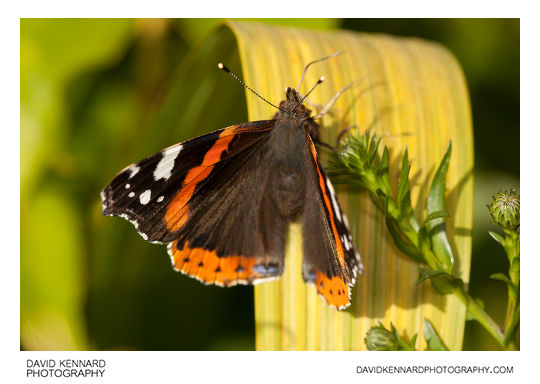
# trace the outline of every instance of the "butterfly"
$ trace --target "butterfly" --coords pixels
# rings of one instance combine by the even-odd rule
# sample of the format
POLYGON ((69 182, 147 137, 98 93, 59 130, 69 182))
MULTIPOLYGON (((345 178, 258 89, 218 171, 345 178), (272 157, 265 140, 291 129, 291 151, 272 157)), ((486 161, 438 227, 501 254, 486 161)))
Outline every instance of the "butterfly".
MULTIPOLYGON (((258 283, 279 278, 283 272, 287 229, 290 222, 300 222, 303 233, 303 281, 316 285, 317 292, 331 306, 341 309, 349 307, 351 290, 359 273, 363 273, 361 258, 355 247, 345 215, 341 209, 331 182, 324 172, 315 144, 319 142, 319 125, 311 112, 303 103, 309 92, 302 98, 299 89, 308 67, 315 62, 332 57, 338 53, 310 63, 305 67, 298 89, 287 87, 285 99, 277 107, 252 90, 259 97, 279 110, 271 120, 256 121, 230 126, 169 147, 123 169, 101 192, 103 215, 122 217, 131 222, 142 237, 149 242, 166 244, 174 269, 208 284, 223 286, 258 283)), ((244 83, 220 63, 220 67, 249 89, 244 83)))

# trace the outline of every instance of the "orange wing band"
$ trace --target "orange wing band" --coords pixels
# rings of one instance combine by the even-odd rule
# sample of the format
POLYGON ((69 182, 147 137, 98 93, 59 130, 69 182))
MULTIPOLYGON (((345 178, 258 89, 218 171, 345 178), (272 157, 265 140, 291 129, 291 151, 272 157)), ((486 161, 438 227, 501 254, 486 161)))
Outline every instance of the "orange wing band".
POLYGON ((189 213, 189 207, 188 202, 193 196, 196 186, 210 175, 213 169, 215 164, 219 162, 223 153, 228 150, 229 145, 234 137, 234 129, 228 128, 223 131, 218 139, 206 154, 200 166, 197 166, 189 170, 183 182, 183 187, 170 202, 167 207, 164 219, 168 230, 173 231, 179 230, 187 221, 189 213))
POLYGON ((190 248, 187 242, 182 250, 177 250, 177 243, 176 241, 171 244, 171 257, 174 269, 197 279, 206 284, 214 284, 224 286, 229 286, 241 283, 248 284, 259 276, 252 270, 256 262, 255 257, 233 256, 219 257, 215 251, 207 250, 200 248, 190 248))
POLYGON ((332 209, 331 204, 327 195, 325 185, 325 181, 321 173, 317 160, 317 153, 313 142, 309 138, 310 147, 313 158, 316 166, 317 174, 318 174, 320 187, 323 195, 324 201, 326 207, 330 217, 330 221, 335 240, 338 257, 340 263, 343 268, 345 268, 345 257, 341 241, 338 235, 337 229, 335 224, 335 220, 332 209))

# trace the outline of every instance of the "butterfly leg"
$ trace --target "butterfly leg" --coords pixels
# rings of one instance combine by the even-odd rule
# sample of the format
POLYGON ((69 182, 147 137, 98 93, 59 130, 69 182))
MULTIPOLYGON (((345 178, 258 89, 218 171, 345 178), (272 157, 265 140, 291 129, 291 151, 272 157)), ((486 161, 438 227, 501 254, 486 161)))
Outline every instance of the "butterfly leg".
POLYGON ((354 84, 354 82, 351 82, 339 90, 332 98, 312 119, 316 119, 320 118, 330 111, 330 110, 340 96, 354 84))

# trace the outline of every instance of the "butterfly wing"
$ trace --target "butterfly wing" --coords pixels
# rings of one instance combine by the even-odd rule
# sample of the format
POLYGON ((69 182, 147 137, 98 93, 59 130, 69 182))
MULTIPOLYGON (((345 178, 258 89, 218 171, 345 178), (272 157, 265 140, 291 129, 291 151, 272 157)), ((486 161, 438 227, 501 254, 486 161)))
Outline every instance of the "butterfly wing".
POLYGON ((101 192, 103 215, 120 216, 133 223, 139 233, 145 240, 156 243, 167 243, 177 238, 179 233, 190 214, 189 203, 196 195, 219 162, 235 156, 255 144, 266 136, 272 128, 273 122, 269 120, 234 125, 172 146, 123 169, 101 192))
MULTIPOLYGON (((176 240, 169 244, 168 250, 173 264, 176 269, 205 283, 226 286, 241 284, 255 283, 279 277, 283 269, 285 241, 288 219, 279 213, 274 207, 273 188, 275 164, 276 158, 270 135, 262 139, 233 157, 224 159, 215 165, 210 174, 201 183, 200 188, 189 201, 189 215, 176 240)), ((172 207, 178 202, 186 201, 181 190, 171 202, 172 207)), ((177 207, 173 209, 182 217, 182 208, 177 207)))
POLYGON ((307 182, 306 188, 307 196, 303 219, 304 237, 303 247, 304 251, 303 274, 304 280, 315 284, 318 292, 329 304, 339 309, 346 308, 350 303, 350 293, 358 273, 363 273, 362 263, 359 255, 354 246, 346 218, 339 205, 333 188, 322 167, 313 142, 310 137, 306 134, 309 148, 310 160, 307 166, 314 171, 309 173, 310 177, 307 182))
POLYGON ((285 221, 264 204, 264 197, 267 190, 272 158, 268 142, 274 121, 263 121, 230 127, 171 147, 123 170, 102 192, 104 214, 122 216, 133 222, 141 235, 151 242, 169 242, 168 251, 174 268, 207 284, 228 285, 255 283, 279 276, 282 271, 284 242, 286 226, 285 221), (150 199, 144 197, 149 189, 150 199))

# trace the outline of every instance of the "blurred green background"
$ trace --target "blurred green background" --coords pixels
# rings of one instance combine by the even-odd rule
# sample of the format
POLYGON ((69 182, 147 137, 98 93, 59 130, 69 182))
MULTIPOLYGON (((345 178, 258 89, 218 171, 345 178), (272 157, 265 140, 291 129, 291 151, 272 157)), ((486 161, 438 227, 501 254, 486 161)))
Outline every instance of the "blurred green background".
MULTIPOLYGON (((217 61, 225 61, 230 68, 241 74, 232 34, 210 35, 221 20, 211 19, 149 20, 93 19, 21 19, 21 348, 30 350, 65 349, 132 350, 253 350, 254 346, 253 287, 225 288, 203 285, 172 270, 165 248, 144 242, 130 224, 121 219, 101 216, 99 192, 121 168, 176 142, 247 119, 243 89, 215 68, 217 61)), ((470 90, 475 134, 475 201, 472 268, 470 291, 485 302, 487 310, 499 323, 503 323, 506 294, 504 284, 487 278, 493 273, 508 270, 502 249, 486 234, 492 228, 486 206, 497 189, 519 188, 519 19, 279 19, 265 22, 319 29, 338 28, 424 38, 442 43, 456 55, 464 70, 470 90)), ((482 328, 468 321, 463 349, 498 349, 482 328)))

